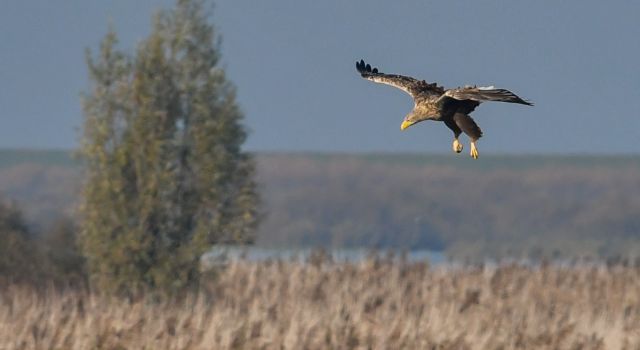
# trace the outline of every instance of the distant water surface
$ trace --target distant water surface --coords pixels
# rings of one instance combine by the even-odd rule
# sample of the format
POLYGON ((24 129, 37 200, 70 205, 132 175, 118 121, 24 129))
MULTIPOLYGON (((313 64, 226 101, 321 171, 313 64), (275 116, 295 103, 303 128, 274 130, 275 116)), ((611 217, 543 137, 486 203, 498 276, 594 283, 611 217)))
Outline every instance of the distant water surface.
POLYGON ((373 256, 382 257, 390 257, 397 260, 404 260, 408 262, 427 262, 431 264, 441 264, 446 262, 446 256, 441 252, 425 250, 414 250, 410 251, 392 250, 348 249, 319 249, 301 248, 297 249, 291 248, 284 249, 259 247, 253 246, 249 247, 229 246, 217 246, 212 249, 202 257, 204 265, 213 265, 238 260, 243 260, 256 262, 272 260, 295 261, 307 261, 313 256, 319 254, 326 254, 333 262, 346 262, 357 263, 365 260, 373 256))

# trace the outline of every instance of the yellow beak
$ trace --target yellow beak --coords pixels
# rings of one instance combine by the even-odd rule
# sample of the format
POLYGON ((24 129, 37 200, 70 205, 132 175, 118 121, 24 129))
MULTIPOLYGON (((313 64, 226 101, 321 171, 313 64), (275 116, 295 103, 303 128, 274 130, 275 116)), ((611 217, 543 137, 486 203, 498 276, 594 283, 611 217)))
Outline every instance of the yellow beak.
POLYGON ((410 126, 414 124, 415 123, 405 120, 404 120, 401 125, 400 127, 402 131, 403 130, 410 126))

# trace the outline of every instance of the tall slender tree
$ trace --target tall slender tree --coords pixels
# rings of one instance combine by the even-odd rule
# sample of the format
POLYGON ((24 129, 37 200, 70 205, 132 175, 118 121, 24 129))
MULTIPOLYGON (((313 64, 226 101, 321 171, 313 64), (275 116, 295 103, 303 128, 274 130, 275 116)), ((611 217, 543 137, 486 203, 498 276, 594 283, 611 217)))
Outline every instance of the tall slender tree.
POLYGON ((103 288, 120 292, 152 287, 168 291, 178 290, 197 280, 199 257, 214 244, 224 242, 250 242, 257 223, 259 197, 256 190, 253 159, 241 147, 247 136, 242 120, 243 116, 235 100, 235 90, 220 67, 219 37, 209 20, 210 11, 205 0, 178 0, 173 10, 160 12, 154 19, 152 32, 138 47, 133 57, 116 49, 117 37, 112 29, 106 36, 96 57, 88 51, 87 58, 92 85, 83 100, 85 120, 81 152, 87 163, 87 179, 83 195, 82 247, 88 262, 93 282, 103 288))

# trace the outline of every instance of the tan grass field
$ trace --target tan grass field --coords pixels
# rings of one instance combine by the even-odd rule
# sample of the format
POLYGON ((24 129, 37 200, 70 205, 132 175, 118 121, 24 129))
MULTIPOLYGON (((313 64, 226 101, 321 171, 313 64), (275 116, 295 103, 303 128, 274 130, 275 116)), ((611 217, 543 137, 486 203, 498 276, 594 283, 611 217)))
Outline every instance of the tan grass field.
POLYGON ((539 267, 535 268, 511 265, 496 267, 441 267, 429 268, 425 265, 371 260, 357 264, 278 262, 270 263, 236 262, 229 265, 207 291, 177 302, 159 304, 148 301, 129 302, 76 292, 48 293, 39 297, 36 292, 15 287, 5 289, 0 295, 0 349, 636 349, 640 348, 640 268, 619 266, 539 267))

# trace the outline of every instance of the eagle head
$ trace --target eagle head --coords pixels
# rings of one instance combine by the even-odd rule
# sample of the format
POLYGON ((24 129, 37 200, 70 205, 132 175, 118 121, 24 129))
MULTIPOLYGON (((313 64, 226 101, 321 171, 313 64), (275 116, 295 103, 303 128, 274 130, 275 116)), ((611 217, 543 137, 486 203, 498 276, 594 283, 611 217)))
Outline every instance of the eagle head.
POLYGON ((401 124, 400 129, 403 130, 414 124, 423 120, 416 115, 417 114, 411 113, 406 116, 401 124))

